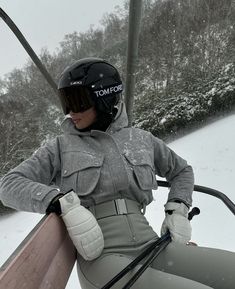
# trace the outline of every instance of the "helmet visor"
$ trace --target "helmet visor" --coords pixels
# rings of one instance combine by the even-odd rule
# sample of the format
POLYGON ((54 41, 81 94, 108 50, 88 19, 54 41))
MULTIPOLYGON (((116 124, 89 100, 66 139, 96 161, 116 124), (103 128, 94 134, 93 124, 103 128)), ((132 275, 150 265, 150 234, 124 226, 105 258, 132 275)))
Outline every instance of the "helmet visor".
POLYGON ((68 114, 71 111, 75 113, 82 112, 83 112, 94 106, 94 102, 91 97, 89 90, 87 88, 80 86, 76 86, 74 87, 70 87, 59 89, 59 96, 63 110, 64 114, 68 114))

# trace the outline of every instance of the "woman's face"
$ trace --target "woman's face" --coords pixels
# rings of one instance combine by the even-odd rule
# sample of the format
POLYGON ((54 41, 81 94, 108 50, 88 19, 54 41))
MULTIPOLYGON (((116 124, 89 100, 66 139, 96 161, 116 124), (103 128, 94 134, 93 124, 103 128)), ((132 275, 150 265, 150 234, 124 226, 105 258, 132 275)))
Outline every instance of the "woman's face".
POLYGON ((84 129, 88 127, 93 124, 96 120, 97 114, 94 107, 91 107, 91 108, 83 112, 73 113, 75 112, 70 111, 70 115, 74 124, 75 124, 76 128, 80 129, 84 129))

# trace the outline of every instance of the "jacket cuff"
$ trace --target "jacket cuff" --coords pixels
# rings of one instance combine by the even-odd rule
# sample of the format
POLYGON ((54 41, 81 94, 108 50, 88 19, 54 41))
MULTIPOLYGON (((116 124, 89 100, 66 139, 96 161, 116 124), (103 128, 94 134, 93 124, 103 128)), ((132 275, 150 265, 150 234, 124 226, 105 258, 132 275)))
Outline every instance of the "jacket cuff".
POLYGON ((48 207, 54 198, 63 193, 60 192, 60 191, 54 188, 49 187, 48 191, 47 189, 46 189, 38 191, 33 195, 32 200, 32 207, 34 212, 45 214, 48 207))

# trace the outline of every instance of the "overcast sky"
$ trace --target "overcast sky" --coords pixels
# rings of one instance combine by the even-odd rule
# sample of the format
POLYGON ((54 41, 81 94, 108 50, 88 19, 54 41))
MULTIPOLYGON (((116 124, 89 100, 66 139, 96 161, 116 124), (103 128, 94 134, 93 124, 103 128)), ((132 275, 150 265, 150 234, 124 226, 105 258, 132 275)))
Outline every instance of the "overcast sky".
MULTIPOLYGON (((0 0, 0 6, 10 17, 21 31, 36 53, 39 54, 42 48, 47 47, 51 53, 59 46, 59 42, 63 40, 65 34, 73 33, 74 31, 81 32, 87 31, 92 24, 96 27, 100 25, 100 21, 105 13, 114 12, 116 6, 123 7, 124 0, 65 0, 0 0)), ((1 18, 0 19, 0 78, 15 68, 21 68, 26 63, 28 56, 19 42, 1 18)))

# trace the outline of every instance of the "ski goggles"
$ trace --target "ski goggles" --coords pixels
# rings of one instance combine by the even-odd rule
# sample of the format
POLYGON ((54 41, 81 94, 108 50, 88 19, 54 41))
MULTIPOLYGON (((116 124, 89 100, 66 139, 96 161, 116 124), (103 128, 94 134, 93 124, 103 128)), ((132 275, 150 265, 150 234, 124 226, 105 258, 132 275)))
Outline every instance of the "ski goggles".
POLYGON ((83 112, 89 109, 95 105, 94 101, 93 101, 89 91, 86 87, 78 86, 77 86, 70 88, 70 87, 59 89, 59 96, 64 114, 68 114, 71 111, 75 113, 82 112, 83 112))

